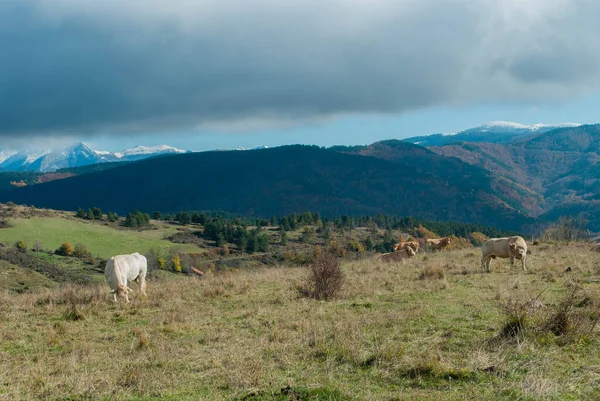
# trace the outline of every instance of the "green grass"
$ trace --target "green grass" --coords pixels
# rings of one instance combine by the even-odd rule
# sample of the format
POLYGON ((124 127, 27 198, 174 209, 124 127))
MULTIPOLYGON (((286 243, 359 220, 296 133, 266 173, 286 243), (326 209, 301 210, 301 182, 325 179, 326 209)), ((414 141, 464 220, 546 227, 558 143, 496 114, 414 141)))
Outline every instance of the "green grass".
POLYGON ((599 399, 600 364, 598 328, 580 337, 526 335, 521 341, 496 340, 507 320, 502 307, 509 299, 524 300, 543 292, 543 312, 552 309, 577 282, 589 300, 589 306, 575 306, 574 311, 593 311, 600 307, 600 256, 583 245, 534 247, 525 273, 516 266, 510 271, 507 260, 494 259, 491 273, 479 274, 480 252, 473 249, 421 254, 402 263, 385 265, 369 259, 342 263, 346 281, 340 297, 327 302, 301 298, 296 289, 307 272, 302 268, 277 268, 221 272, 208 270, 202 279, 171 274, 169 280, 149 280, 147 298, 137 296, 129 305, 112 303, 107 285, 51 289, 29 294, 0 293, 0 399, 22 399, 215 400, 466 400, 538 400, 599 399), (430 275, 420 279, 423 269, 444 269, 444 276, 430 275))
POLYGON ((163 226, 159 229, 145 231, 119 230, 102 225, 75 221, 59 217, 34 217, 27 219, 10 219, 11 228, 0 229, 0 242, 11 245, 18 240, 23 240, 30 249, 37 239, 41 240, 45 249, 55 250, 64 242, 68 242, 74 245, 78 243, 84 244, 93 255, 108 258, 117 254, 121 254, 137 252, 144 253, 154 247, 164 249, 175 247, 186 252, 199 252, 203 250, 191 244, 175 244, 163 238, 174 231, 175 227, 163 226))

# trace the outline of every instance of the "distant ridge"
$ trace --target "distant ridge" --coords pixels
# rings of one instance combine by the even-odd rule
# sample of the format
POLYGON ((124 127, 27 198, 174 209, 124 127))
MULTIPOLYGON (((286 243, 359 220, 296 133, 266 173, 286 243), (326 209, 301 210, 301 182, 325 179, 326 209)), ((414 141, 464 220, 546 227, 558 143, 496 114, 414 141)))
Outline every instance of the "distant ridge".
POLYGON ((429 135, 406 138, 404 141, 423 146, 443 146, 451 143, 464 142, 509 143, 542 134, 556 129, 565 128, 576 128, 583 124, 569 122, 550 124, 533 124, 529 125, 504 121, 492 121, 473 128, 454 133, 441 133, 429 135))
POLYGON ((6 151, 0 152, 0 171, 9 172, 24 172, 28 171, 37 172, 50 172, 65 168, 81 167, 94 164, 123 161, 133 161, 155 156, 159 155, 188 153, 192 151, 177 148, 166 145, 161 145, 149 147, 145 146, 138 146, 118 152, 112 152, 95 150, 82 142, 57 150, 35 150, 16 152, 6 151))

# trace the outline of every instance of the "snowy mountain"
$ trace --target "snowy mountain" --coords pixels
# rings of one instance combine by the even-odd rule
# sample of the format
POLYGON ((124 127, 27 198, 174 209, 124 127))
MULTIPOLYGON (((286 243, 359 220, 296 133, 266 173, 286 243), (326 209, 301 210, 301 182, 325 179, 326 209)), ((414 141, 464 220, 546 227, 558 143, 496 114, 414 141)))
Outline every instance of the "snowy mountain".
POLYGON ((161 145, 150 147, 142 146, 138 146, 118 152, 99 151, 91 148, 82 142, 62 149, 56 150, 41 150, 16 152, 4 151, 0 154, 0 171, 33 171, 48 172, 55 171, 62 168, 77 167, 100 163, 122 161, 133 161, 160 155, 186 153, 191 151, 176 148, 165 145, 161 145), (3 160, 1 159, 3 155, 7 155, 3 160))
POLYGON ((4 150, 0 150, 0 164, 4 162, 7 159, 17 153, 16 151, 4 150))
POLYGON ((0 165, 0 171, 30 171, 28 166, 36 160, 46 154, 50 152, 50 150, 31 150, 27 151, 22 151, 15 153, 9 157, 4 160, 0 165))
POLYGON ((180 149, 166 145, 158 145, 151 147, 141 146, 137 146, 132 148, 110 154, 113 157, 121 161, 131 161, 138 160, 149 157, 158 155, 175 154, 188 153, 192 151, 180 149))
POLYGON ((61 150, 52 151, 36 159, 27 166, 27 170, 34 171, 47 172, 69 167, 77 167, 100 163, 106 161, 103 156, 100 155, 83 143, 80 143, 61 150))
POLYGON ((582 124, 568 122, 553 124, 534 124, 528 125, 511 122, 501 121, 494 121, 456 133, 447 133, 413 137, 404 139, 404 141, 425 146, 441 146, 455 142, 480 142, 503 143, 508 143, 530 137, 537 136, 555 129, 577 127, 582 124))

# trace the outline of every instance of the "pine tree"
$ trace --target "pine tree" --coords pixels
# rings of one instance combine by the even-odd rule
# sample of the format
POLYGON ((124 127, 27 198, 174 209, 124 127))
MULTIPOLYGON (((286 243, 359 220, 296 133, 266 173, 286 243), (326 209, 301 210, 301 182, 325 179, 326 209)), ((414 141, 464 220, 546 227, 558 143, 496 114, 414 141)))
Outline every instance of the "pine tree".
POLYGON ((288 242, 288 240, 287 231, 283 230, 281 230, 281 245, 286 246, 288 242))
POLYGON ((94 219, 98 220, 102 220, 103 214, 101 209, 97 207, 92 207, 90 210, 92 211, 94 218, 94 219))

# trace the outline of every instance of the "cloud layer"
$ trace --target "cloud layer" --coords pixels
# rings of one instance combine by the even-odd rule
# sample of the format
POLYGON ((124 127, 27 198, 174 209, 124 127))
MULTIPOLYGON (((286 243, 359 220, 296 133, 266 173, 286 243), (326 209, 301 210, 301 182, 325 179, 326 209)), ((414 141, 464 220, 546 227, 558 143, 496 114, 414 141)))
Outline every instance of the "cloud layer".
POLYGON ((346 114, 397 113, 438 105, 563 99, 598 90, 600 82, 600 26, 594 18, 600 13, 600 3, 594 0, 325 0, 252 0, 206 0, 200 1, 118 0, 10 0, 0 3, 0 47, 3 53, 0 65, 0 136, 98 134, 173 131, 190 131, 207 126, 243 127, 246 120, 250 127, 330 118, 346 114))

